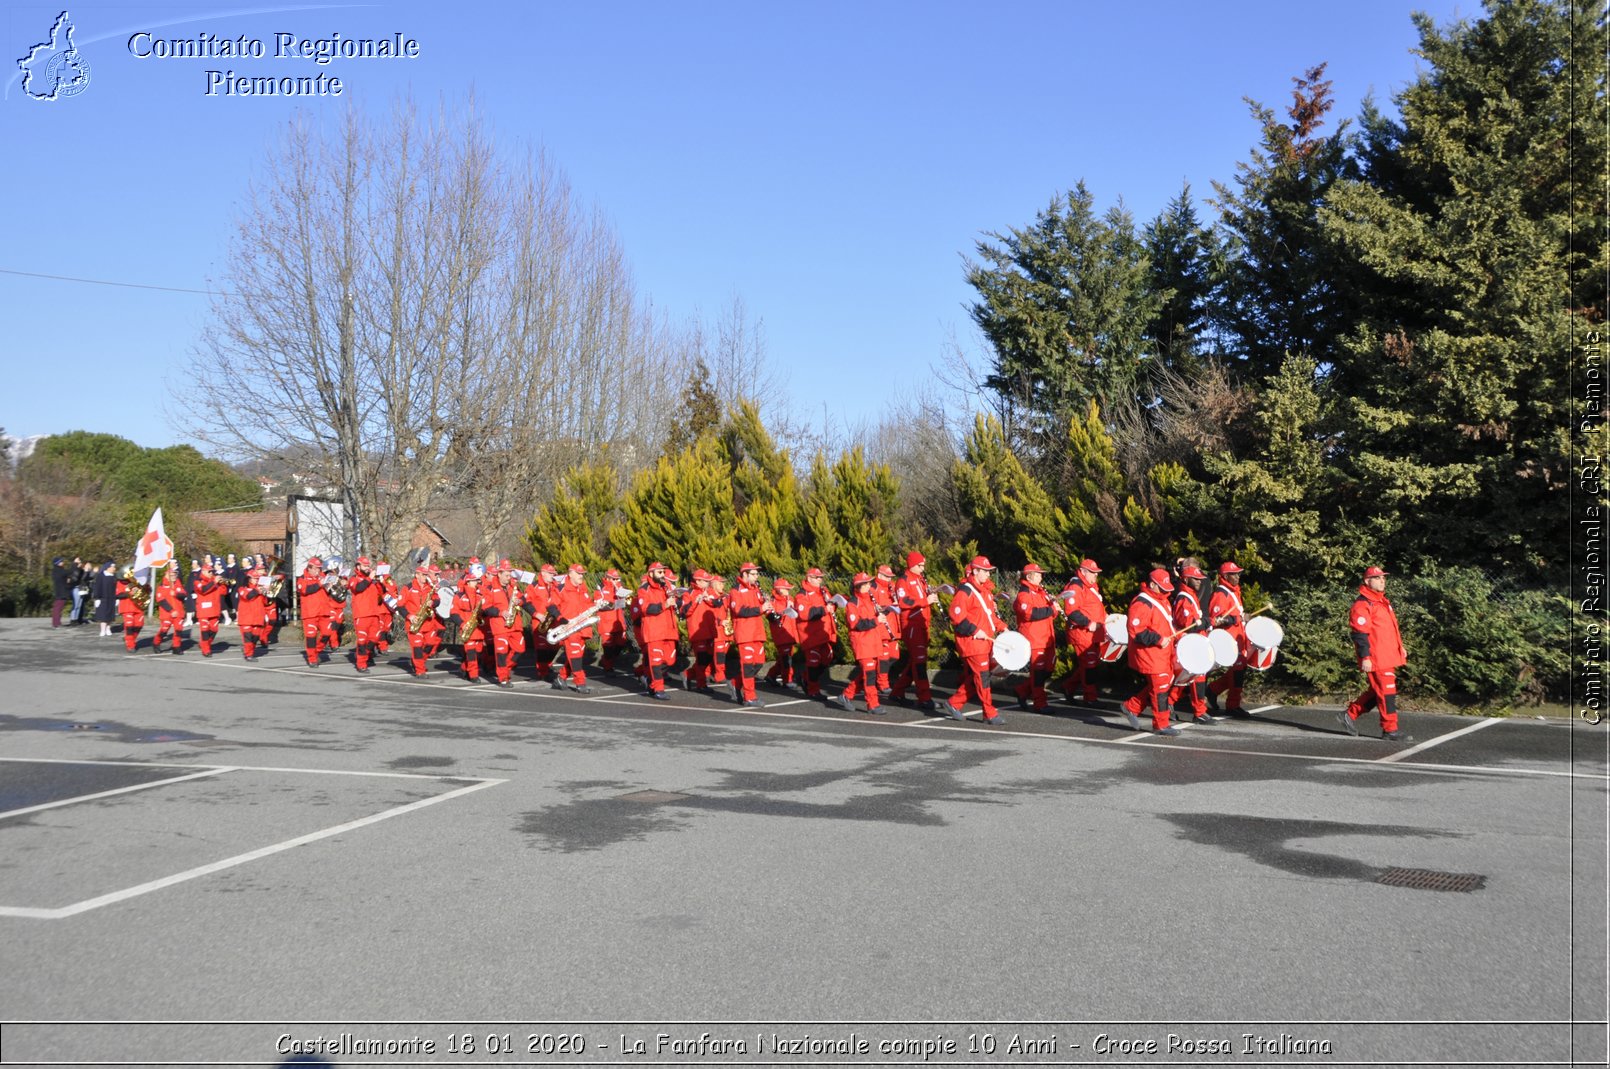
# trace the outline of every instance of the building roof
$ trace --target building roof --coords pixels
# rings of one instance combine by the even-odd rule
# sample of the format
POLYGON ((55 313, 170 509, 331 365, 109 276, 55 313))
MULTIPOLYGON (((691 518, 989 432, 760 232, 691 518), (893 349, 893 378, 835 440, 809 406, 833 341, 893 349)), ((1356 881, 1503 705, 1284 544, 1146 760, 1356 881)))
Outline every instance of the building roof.
POLYGON ((237 541, 263 541, 284 540, 287 532, 285 512, 279 508, 260 511, 231 511, 195 512, 190 515, 195 521, 208 527, 225 537, 237 541))

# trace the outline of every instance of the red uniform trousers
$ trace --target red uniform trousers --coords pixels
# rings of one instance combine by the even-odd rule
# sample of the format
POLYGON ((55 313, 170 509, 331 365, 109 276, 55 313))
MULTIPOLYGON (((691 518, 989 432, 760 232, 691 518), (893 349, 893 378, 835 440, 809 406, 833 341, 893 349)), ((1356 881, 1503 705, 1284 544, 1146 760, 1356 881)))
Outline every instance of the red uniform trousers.
POLYGON ((1031 648, 1030 659, 1027 666, 1029 677, 1015 687, 1015 693, 1019 700, 1030 704, 1033 710, 1040 711, 1047 708, 1048 702, 1045 686, 1054 673, 1057 655, 1057 648, 1054 641, 1043 648, 1031 648))
POLYGON ((755 640, 736 643, 739 661, 739 674, 740 698, 744 701, 757 701, 756 682, 765 665, 765 644, 763 640, 755 640))
POLYGON ((440 651, 443 629, 434 616, 417 631, 410 631, 408 635, 413 673, 418 677, 427 674, 427 658, 440 651))
POLYGON ((1382 732, 1389 732, 1398 730, 1396 706, 1397 689, 1396 682, 1396 669, 1366 673, 1368 688, 1347 706, 1346 715, 1353 719, 1372 709, 1378 709, 1382 732))
POLYGON ((171 648, 178 651, 181 647, 181 637, 180 632, 185 614, 182 607, 176 611, 159 610, 158 621, 158 634, 153 638, 152 651, 159 652, 165 636, 172 630, 172 641, 171 648))
POLYGON ((367 669, 372 662, 382 629, 389 632, 390 616, 367 615, 355 618, 355 635, 356 647, 354 657, 355 666, 360 669, 367 669))
POLYGON ((1100 662, 1098 634, 1085 628, 1069 629, 1068 635, 1070 648, 1073 654, 1073 666, 1063 683, 1063 692, 1070 699, 1078 697, 1088 704, 1097 700, 1097 690, 1093 676, 1100 662))
POLYGON ((121 614, 123 625, 123 634, 126 650, 132 653, 136 648, 139 634, 145 623, 145 616, 142 612, 137 611, 133 612, 125 612, 121 614))
POLYGON ((664 692, 666 675, 677 661, 677 639, 663 639, 651 640, 645 638, 642 643, 645 654, 644 663, 648 675, 649 689, 656 692, 664 692))
POLYGON ((858 657, 855 663, 855 668, 841 696, 845 701, 853 701, 859 693, 864 691, 864 697, 869 713, 880 708, 878 680, 881 657, 873 655, 865 657, 858 657))
POLYGON ((777 659, 766 676, 769 681, 775 683, 790 684, 794 682, 794 672, 792 660, 796 645, 792 643, 779 643, 775 644, 777 659))
POLYGON ((892 696, 897 700, 903 700, 907 687, 914 687, 916 700, 927 703, 932 697, 927 668, 929 639, 927 626, 909 627, 903 635, 901 663, 901 670, 891 684, 892 696))
POLYGON ((1130 712, 1138 715, 1149 708, 1151 712, 1155 730, 1162 731, 1170 725, 1170 699, 1175 673, 1171 671, 1161 672, 1141 673, 1144 683, 1141 690, 1126 700, 1123 707, 1130 712))
POLYGON ((970 653, 958 651, 961 664, 960 688, 947 700, 950 707, 959 712, 964 709, 968 701, 975 701, 981 706, 986 719, 993 719, 997 714, 992 698, 990 678, 990 655, 987 647, 981 651, 970 653))
POLYGON ((805 647, 804 652, 805 683, 804 691, 807 696, 815 697, 820 695, 822 680, 833 662, 835 654, 835 646, 831 641, 805 647))
POLYGON ((593 635, 593 629, 589 627, 568 636, 562 642, 564 662, 560 669, 562 677, 567 671, 574 686, 579 687, 586 685, 586 674, 584 670, 584 662, 587 644, 593 635))
POLYGON ((480 673, 482 655, 487 646, 485 625, 470 633, 461 635, 462 655, 462 666, 466 678, 471 681, 478 680, 480 673))

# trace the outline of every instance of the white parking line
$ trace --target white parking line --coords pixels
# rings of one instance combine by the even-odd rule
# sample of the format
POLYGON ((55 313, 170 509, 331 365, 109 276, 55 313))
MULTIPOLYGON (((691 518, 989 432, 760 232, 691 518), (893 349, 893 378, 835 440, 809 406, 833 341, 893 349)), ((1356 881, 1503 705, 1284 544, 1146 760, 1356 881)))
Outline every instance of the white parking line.
POLYGON ((219 775, 237 770, 233 767, 220 767, 197 772, 184 776, 141 783, 134 785, 1 812, 0 819, 28 814, 68 805, 120 795, 151 788, 219 775))
MULTIPOLYGON (((0 916, 30 919, 61 919, 120 902, 270 856, 288 850, 357 829, 493 786, 507 782, 503 779, 482 779, 467 786, 268 846, 168 876, 61 907, 52 908, 0 906, 0 916)), ((330 771, 289 769, 283 771, 330 771)), ((413 777, 445 779, 453 777, 413 777)))
POLYGON ((1500 721, 1495 718, 1489 718, 1434 738, 1405 750, 1399 751, 1379 759, 1376 763, 1389 763, 1402 761, 1414 755, 1453 739, 1493 725, 1500 721))

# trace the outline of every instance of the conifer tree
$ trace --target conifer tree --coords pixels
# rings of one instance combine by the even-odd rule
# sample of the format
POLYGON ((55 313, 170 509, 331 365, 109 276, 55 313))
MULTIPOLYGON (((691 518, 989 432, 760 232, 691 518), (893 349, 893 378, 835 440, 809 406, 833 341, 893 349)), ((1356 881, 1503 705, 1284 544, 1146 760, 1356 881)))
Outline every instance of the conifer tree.
POLYGON ((898 503, 898 483, 886 465, 870 465, 858 445, 830 464, 820 451, 815 455, 807 485, 805 512, 805 542, 801 552, 803 564, 820 567, 830 574, 848 575, 861 570, 872 572, 878 564, 892 562, 895 546, 890 524, 898 503))
POLYGON ((552 498, 535 513, 527 528, 526 537, 534 564, 554 563, 561 568, 580 561, 592 573, 614 565, 609 550, 609 531, 620 515, 620 473, 609 463, 580 464, 560 478, 552 498))
POLYGON ((656 559, 684 572, 694 567, 712 568, 730 573, 745 557, 736 535, 737 519, 733 506, 730 473, 713 436, 707 434, 677 454, 662 456, 653 467, 638 473, 622 502, 620 521, 609 530, 609 544, 612 561, 626 574, 636 575, 656 559))
POLYGON ((719 436, 720 448, 730 470, 739 544, 747 549, 750 557, 767 575, 790 574, 799 571, 798 546, 802 532, 804 500, 789 454, 778 447, 761 420, 757 405, 745 399, 730 412, 719 436))
POLYGON ((1251 160, 1237 165, 1236 189, 1214 181, 1221 226, 1226 236, 1226 260, 1214 312, 1229 362, 1245 381, 1257 382, 1278 370, 1286 353, 1311 353, 1322 371, 1331 358, 1334 338, 1350 320, 1349 280, 1338 277, 1327 238, 1316 216, 1333 183, 1354 173, 1348 154, 1354 139, 1345 120, 1328 137, 1319 133, 1334 102, 1323 63, 1294 78, 1293 100, 1286 110, 1289 122, 1280 121, 1272 109, 1249 99, 1248 104, 1263 134, 1251 160))
POLYGON ((978 550, 1001 568, 1018 569, 1032 559, 1054 573, 1070 573, 1081 555, 1070 539, 1072 532, 1068 514, 1056 506, 1049 492, 1026 470, 1006 441, 1003 428, 996 418, 979 415, 963 444, 963 455, 954 462, 952 472, 957 500, 969 522, 969 537, 978 550))
POLYGON ((1198 220, 1188 184, 1144 230, 1149 286, 1159 302, 1146 333, 1151 351, 1165 364, 1187 374, 1204 345, 1213 288, 1217 273, 1222 270, 1218 240, 1214 232, 1198 220))
POLYGON ((1571 321, 1598 322, 1605 298, 1602 187, 1606 123, 1604 31, 1593 9, 1561 0, 1492 0, 1483 19, 1439 30, 1427 16, 1415 16, 1428 69, 1398 96, 1400 120, 1366 115, 1366 180, 1339 183, 1321 220, 1362 274, 1369 303, 1340 350, 1335 376, 1338 390, 1350 397, 1347 458, 1362 501, 1382 522, 1381 551, 1388 555, 1482 562, 1543 578, 1564 567, 1564 539, 1534 538, 1530 532, 1565 529, 1570 471, 1571 321))
POLYGON ((1092 196, 1081 181, 1073 191, 1057 196, 1029 227, 991 234, 976 246, 981 262, 968 264, 967 281, 980 294, 970 313, 993 349, 993 369, 984 384, 999 395, 1008 414, 1007 432, 1010 439, 1028 439, 1043 456, 1055 452, 1067 418, 1092 401, 1102 402, 1132 392, 1147 345, 1144 334, 1160 302, 1149 286, 1145 249, 1128 212, 1119 206, 1098 217, 1092 196))

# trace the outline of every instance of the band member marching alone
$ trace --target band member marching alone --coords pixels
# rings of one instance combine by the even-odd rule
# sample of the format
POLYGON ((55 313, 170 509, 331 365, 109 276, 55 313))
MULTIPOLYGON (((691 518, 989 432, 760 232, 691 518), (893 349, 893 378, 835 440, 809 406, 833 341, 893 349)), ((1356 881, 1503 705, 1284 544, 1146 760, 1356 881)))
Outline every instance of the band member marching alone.
POLYGON ((1406 655, 1393 606, 1384 593, 1387 573, 1377 565, 1366 568, 1350 613, 1350 629, 1360 670, 1366 675, 1367 688, 1339 714, 1340 721, 1349 734, 1358 735, 1356 722, 1359 716, 1373 708, 1378 709, 1383 739, 1394 741, 1402 738, 1397 717, 1397 670, 1406 664, 1406 655))

